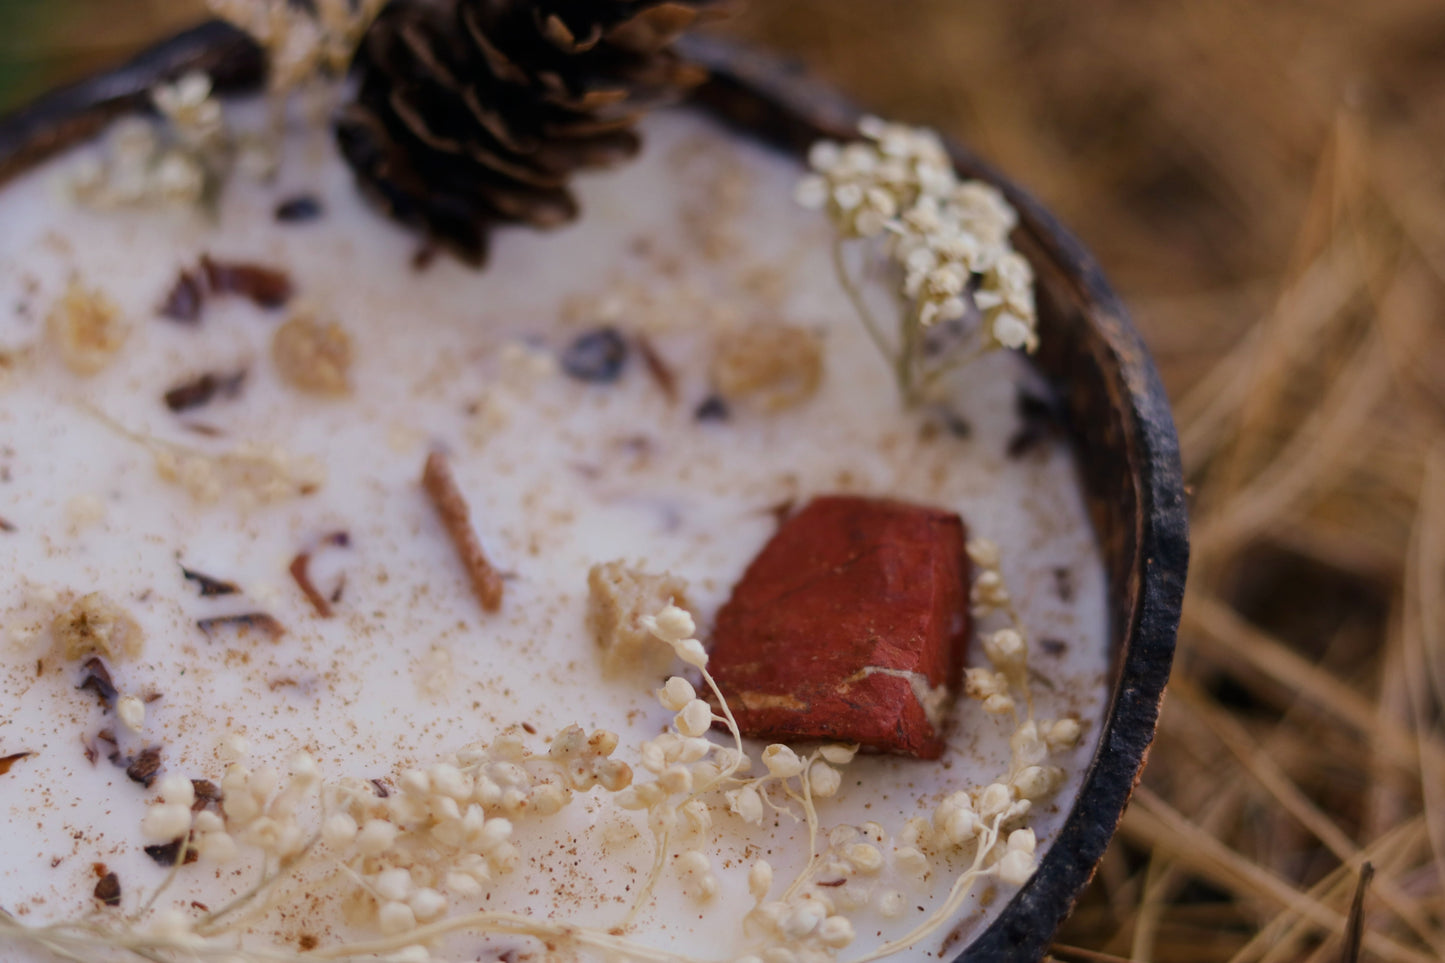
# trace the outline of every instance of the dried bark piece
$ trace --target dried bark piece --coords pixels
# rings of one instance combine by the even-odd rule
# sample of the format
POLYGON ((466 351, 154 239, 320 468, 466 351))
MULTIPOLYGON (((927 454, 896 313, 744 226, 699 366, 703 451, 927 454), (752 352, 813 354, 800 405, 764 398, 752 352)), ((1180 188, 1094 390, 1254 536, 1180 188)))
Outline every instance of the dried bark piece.
POLYGON ((490 613, 500 610, 504 588, 502 579, 485 554, 470 522, 470 511, 457 485, 447 457, 442 452, 432 451, 426 460, 422 480, 422 485, 433 505, 466 571, 474 593, 483 609, 490 613))
POLYGON ((114 872, 110 871, 101 876, 94 888, 93 894, 96 899, 108 906, 117 906, 121 903, 122 893, 118 875, 114 872))
POLYGON ((167 295, 160 309, 160 314, 167 318, 187 324, 194 324, 200 321, 206 293, 202 276, 190 270, 182 270, 167 295))
POLYGON ((200 597, 214 597, 238 593, 240 590, 238 586, 231 582, 216 578, 186 567, 182 564, 181 569, 184 579, 197 583, 200 597))
POLYGON ((220 294, 233 294, 245 297, 263 308, 277 308, 287 303, 295 292, 289 275, 281 270, 254 263, 219 261, 203 254, 200 265, 208 286, 212 292, 220 294))
POLYGON ((949 512, 887 500, 847 496, 817 497, 785 522, 750 565, 718 616, 709 666, 745 735, 761 738, 857 742, 870 749, 933 759, 943 752, 942 723, 947 702, 958 681, 968 634, 968 572, 962 519, 949 512))
POLYGON ((86 661, 82 667, 87 673, 77 689, 81 691, 90 691, 95 693, 104 709, 109 710, 114 707, 118 693, 107 667, 101 659, 93 656, 86 661))
POLYGON ((233 398, 240 394, 247 376, 247 371, 243 369, 229 374, 220 374, 209 372, 175 386, 165 392, 164 401, 169 410, 177 413, 206 405, 217 397, 233 398))
POLYGON ((591 566, 588 577, 589 594, 586 621, 589 630, 602 652, 603 675, 615 676, 636 671, 661 676, 667 672, 674 658, 671 648, 661 642, 640 623, 644 616, 654 614, 669 603, 686 608, 686 581, 671 574, 649 574, 618 560, 591 566))
POLYGON ((159 771, 161 764, 161 749, 156 745, 143 750, 129 762, 126 768, 126 774, 132 780, 149 788, 154 781, 159 771))
POLYGON ((346 395, 351 390, 349 372, 353 357, 352 341, 346 331, 336 322, 321 322, 307 314, 298 314, 279 327, 274 333, 271 346, 273 360, 283 380, 289 385, 307 393, 332 396, 346 395))
POLYGON ((7 775, 14 763, 32 755, 32 751, 21 751, 0 757, 0 775, 7 775))
POLYGON ((47 334, 57 349, 63 362, 72 372, 82 375, 94 374, 106 367, 124 344, 127 332, 118 307, 103 292, 85 287, 77 281, 72 281, 47 318, 47 334))
POLYGON ((333 614, 330 602, 315 586, 310 577, 309 570, 310 552, 300 552, 293 560, 288 569, 291 576, 319 617, 330 618, 333 614))
POLYGON ((270 637, 273 641, 285 634, 285 628, 276 618, 265 612, 250 612, 197 620, 196 625, 208 638, 212 636, 214 631, 220 628, 235 627, 242 630, 257 629, 270 637))

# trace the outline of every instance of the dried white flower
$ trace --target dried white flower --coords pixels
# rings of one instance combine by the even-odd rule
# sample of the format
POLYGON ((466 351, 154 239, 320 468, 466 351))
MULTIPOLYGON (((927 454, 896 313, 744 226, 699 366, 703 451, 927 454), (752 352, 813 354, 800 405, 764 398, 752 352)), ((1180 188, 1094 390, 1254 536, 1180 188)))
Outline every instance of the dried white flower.
POLYGON ((823 141, 814 144, 807 157, 812 171, 798 183, 794 198, 806 208, 825 211, 835 229, 837 242, 881 237, 883 254, 901 278, 899 290, 909 305, 902 318, 898 336, 891 345, 867 308, 866 301, 846 266, 840 246, 835 249, 835 267, 869 333, 891 359, 906 401, 914 404, 937 377, 974 355, 955 349, 940 362, 924 356, 922 329, 968 317, 971 308, 978 312, 978 350, 1004 348, 1034 351, 1037 345, 1033 276, 1027 261, 1010 248, 1009 234, 1018 221, 1014 210, 995 187, 976 180, 960 181, 938 136, 929 130, 887 123, 869 116, 858 123, 863 140, 844 145, 823 141))
POLYGON ((116 704, 116 715, 125 726, 133 732, 139 733, 143 729, 146 715, 145 706, 141 699, 133 695, 126 695, 119 698, 116 704))

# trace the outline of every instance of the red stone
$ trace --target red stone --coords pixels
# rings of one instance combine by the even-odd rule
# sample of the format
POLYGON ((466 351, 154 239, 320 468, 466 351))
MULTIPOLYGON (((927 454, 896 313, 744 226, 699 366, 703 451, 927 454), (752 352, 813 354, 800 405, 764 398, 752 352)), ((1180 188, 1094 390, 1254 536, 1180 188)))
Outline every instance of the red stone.
POLYGON ((777 740, 830 740, 859 743, 873 750, 935 759, 944 751, 941 727, 931 721, 915 689, 915 682, 956 692, 968 638, 968 568, 963 521, 954 513, 890 500, 847 496, 816 497, 783 524, 750 565, 719 614, 708 665, 745 736, 777 740))

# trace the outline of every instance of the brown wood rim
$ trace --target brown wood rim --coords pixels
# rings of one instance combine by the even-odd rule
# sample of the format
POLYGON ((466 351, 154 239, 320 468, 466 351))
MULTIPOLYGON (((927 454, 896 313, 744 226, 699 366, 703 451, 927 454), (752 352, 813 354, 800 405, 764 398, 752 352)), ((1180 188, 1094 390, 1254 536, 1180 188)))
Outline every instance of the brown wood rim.
MULTIPOLYGON (((992 923, 956 958, 956 963, 1025 963, 1039 959, 1101 859, 1143 768, 1170 670, 1188 563, 1187 518, 1177 438, 1162 383, 1127 313, 1086 248, 1034 199, 966 149, 949 145, 961 173, 997 184, 1021 215, 1015 244, 1036 264, 1043 344, 1037 363, 1061 394, 1091 513, 1109 572, 1109 598, 1114 654, 1114 687, 1098 749, 1060 834, 1043 857, 1038 870, 992 923)), ((66 147, 97 134, 115 116, 148 108, 147 91, 157 83, 197 68, 210 73, 218 91, 256 90, 264 79, 264 56, 249 39, 227 24, 212 21, 166 40, 120 67, 57 90, 0 119, 0 185, 66 147)), ((862 113, 851 100, 775 56, 710 37, 692 36, 678 44, 684 55, 708 68, 711 78, 697 91, 696 102, 746 133, 800 156, 818 137, 851 138, 862 113)), ((934 957, 936 947, 919 946, 921 953, 934 957)))

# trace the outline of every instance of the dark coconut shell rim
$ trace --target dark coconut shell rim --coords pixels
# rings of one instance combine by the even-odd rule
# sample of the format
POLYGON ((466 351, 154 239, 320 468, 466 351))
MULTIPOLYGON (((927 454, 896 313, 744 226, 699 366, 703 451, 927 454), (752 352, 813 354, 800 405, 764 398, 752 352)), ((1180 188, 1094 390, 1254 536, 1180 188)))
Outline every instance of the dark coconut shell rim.
MULTIPOLYGON (((1035 363, 1057 390, 1109 578, 1113 690, 1098 748, 1060 834, 1048 848, 1035 875, 959 956, 958 963, 1038 960, 1100 861, 1140 775, 1152 739, 1172 660, 1187 568, 1187 520, 1177 438, 1160 378, 1124 308, 1086 249, 1040 204, 962 146, 949 146, 961 174, 997 184, 1021 215, 1014 243, 1036 268, 1042 345, 1035 363)), ((119 114, 148 109, 148 92, 156 83, 195 69, 206 70, 221 93, 256 91, 264 81, 265 59, 250 39, 224 23, 210 22, 160 43, 119 68, 57 90, 0 120, 0 184, 101 129, 119 114)), ((818 137, 851 138, 862 112, 850 100, 772 55, 700 35, 679 42, 682 53, 711 71, 693 100, 742 132, 800 156, 818 137)))

